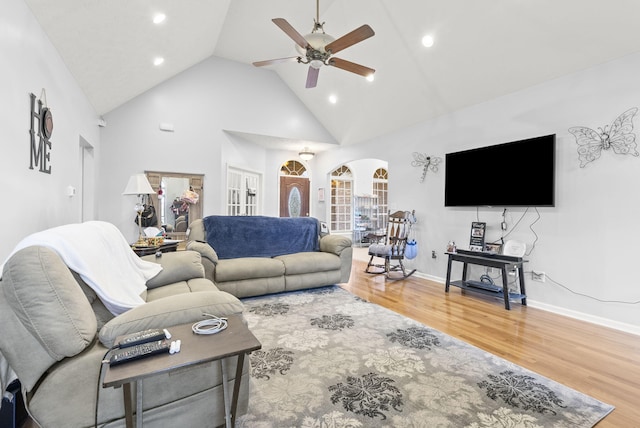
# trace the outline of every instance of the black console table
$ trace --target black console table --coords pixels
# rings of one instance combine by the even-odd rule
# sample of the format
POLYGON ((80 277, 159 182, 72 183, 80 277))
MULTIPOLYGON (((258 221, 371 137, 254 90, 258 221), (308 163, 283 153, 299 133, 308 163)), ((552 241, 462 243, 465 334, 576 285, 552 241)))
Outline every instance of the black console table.
POLYGON ((448 252, 448 263, 445 287, 445 292, 448 292, 451 284, 464 290, 468 290, 491 296, 500 296, 504 298, 505 309, 510 310, 510 299, 520 300, 522 304, 526 306, 526 296, 523 264, 528 261, 520 257, 508 256, 474 251, 458 250, 456 253, 448 252), (467 274, 468 264, 472 264, 501 269, 502 287, 490 284, 484 284, 476 282, 467 281, 467 274), (507 271, 517 269, 519 279, 520 293, 510 293, 508 289, 508 284, 507 271), (463 270, 462 279, 458 281, 450 281, 452 261, 463 262, 463 270))

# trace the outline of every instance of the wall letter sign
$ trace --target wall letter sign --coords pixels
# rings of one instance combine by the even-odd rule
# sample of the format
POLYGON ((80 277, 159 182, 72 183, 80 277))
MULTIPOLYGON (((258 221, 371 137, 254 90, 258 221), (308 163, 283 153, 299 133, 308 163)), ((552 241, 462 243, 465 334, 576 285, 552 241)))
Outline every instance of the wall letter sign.
POLYGON ((53 129, 53 122, 51 112, 45 105, 44 109, 41 99, 37 99, 37 111, 36 108, 36 96, 31 93, 30 98, 30 164, 29 169, 34 169, 34 166, 39 167, 40 172, 51 174, 50 157, 50 152, 52 144, 49 140, 53 129), (37 128, 35 126, 36 119, 38 123, 37 128), (38 138, 36 144, 36 135, 38 138))

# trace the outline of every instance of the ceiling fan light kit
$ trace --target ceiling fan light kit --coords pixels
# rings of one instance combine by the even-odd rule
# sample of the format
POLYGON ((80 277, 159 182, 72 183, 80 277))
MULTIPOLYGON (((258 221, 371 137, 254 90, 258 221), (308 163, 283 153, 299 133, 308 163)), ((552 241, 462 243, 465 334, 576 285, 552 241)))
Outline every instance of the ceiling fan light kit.
POLYGON ((306 88, 316 87, 320 68, 324 65, 336 67, 365 77, 371 76, 375 73, 374 69, 332 56, 336 53, 364 40, 371 37, 375 34, 371 27, 366 24, 337 39, 324 32, 324 22, 320 23, 319 16, 319 0, 316 0, 316 16, 312 33, 303 36, 283 18, 275 18, 271 20, 290 37, 296 44, 296 49, 301 56, 254 62, 254 66, 259 67, 295 59, 300 63, 309 65, 306 83, 306 88))
POLYGON ((305 148, 303 151, 299 152, 299 157, 304 160, 307 161, 312 159, 315 155, 315 153, 310 151, 309 148, 305 147, 305 148))
MULTIPOLYGON (((304 36, 304 38, 311 47, 316 50, 326 53, 324 49, 326 45, 330 44, 331 42, 335 41, 335 38, 325 33, 312 32, 304 36)), ((307 55, 307 50, 295 43, 295 47, 302 57, 307 55)))

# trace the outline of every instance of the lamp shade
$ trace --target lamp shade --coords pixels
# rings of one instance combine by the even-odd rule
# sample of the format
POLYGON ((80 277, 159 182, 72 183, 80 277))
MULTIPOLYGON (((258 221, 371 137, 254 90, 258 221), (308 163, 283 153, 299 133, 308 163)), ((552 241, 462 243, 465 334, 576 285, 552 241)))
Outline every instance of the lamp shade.
POLYGON ((146 174, 135 174, 130 177, 128 182, 122 195, 134 195, 151 194, 155 193, 148 180, 145 175, 146 174))

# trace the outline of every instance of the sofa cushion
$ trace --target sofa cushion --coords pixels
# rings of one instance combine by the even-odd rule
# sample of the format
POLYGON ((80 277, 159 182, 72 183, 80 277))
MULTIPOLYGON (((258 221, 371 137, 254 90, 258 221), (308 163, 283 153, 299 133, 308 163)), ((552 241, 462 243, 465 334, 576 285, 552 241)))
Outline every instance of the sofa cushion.
POLYGON ((146 289, 146 281, 159 273, 162 268, 156 264, 141 260, 131 249, 130 245, 115 225, 101 221, 88 221, 82 223, 68 224, 34 233, 22 239, 16 246, 14 251, 30 246, 44 246, 54 249, 67 266, 79 274, 87 284, 92 287, 108 309, 115 315, 145 302, 139 295, 146 289))
POLYGON ((246 257, 269 257, 306 251, 319 251, 319 225, 317 219, 308 217, 288 218, 261 216, 208 216, 203 219, 207 240, 210 246, 214 248, 220 259, 230 259, 246 257))
POLYGON ((227 292, 241 299, 243 298, 263 295, 282 292, 286 290, 285 283, 285 278, 284 274, 279 276, 271 277, 267 277, 221 282, 217 284, 220 290, 227 292))
POLYGON ((224 260, 219 261, 216 267, 214 280, 216 283, 220 282, 242 280, 258 278, 262 278, 275 277, 284 275, 285 269, 283 262, 277 259, 254 257, 241 258, 224 260))
POLYGON ((317 272, 340 270, 341 266, 341 260, 337 255, 323 252, 303 252, 275 257, 276 260, 282 261, 285 267, 285 275, 296 275, 317 272))
POLYGON ((99 332, 99 338, 103 345, 109 348, 113 346, 116 338, 122 335, 154 328, 166 328, 181 324, 195 322, 205 319, 205 314, 210 314, 222 317, 228 315, 240 313, 243 311, 243 305, 237 298, 228 293, 217 291, 204 291, 171 296, 152 301, 132 309, 116 317, 107 323, 99 332))
POLYGON ((97 321, 90 304, 71 272, 56 252, 46 247, 34 246, 17 251, 5 264, 3 272, 3 290, 8 303, 27 330, 37 339, 52 357, 57 360, 76 355, 87 347, 95 337, 97 330, 97 321))
POLYGON ((193 278, 193 279, 178 282, 164 286, 151 289, 147 291, 146 301, 149 302, 174 295, 204 291, 218 291, 218 289, 210 279, 200 278, 193 278))
POLYGON ((193 278, 204 277, 204 269, 201 263, 201 254, 195 251, 177 251, 164 254, 159 257, 152 255, 142 257, 143 260, 160 264, 163 268, 160 273, 146 282, 147 289, 158 287, 173 283, 187 280, 193 278))

